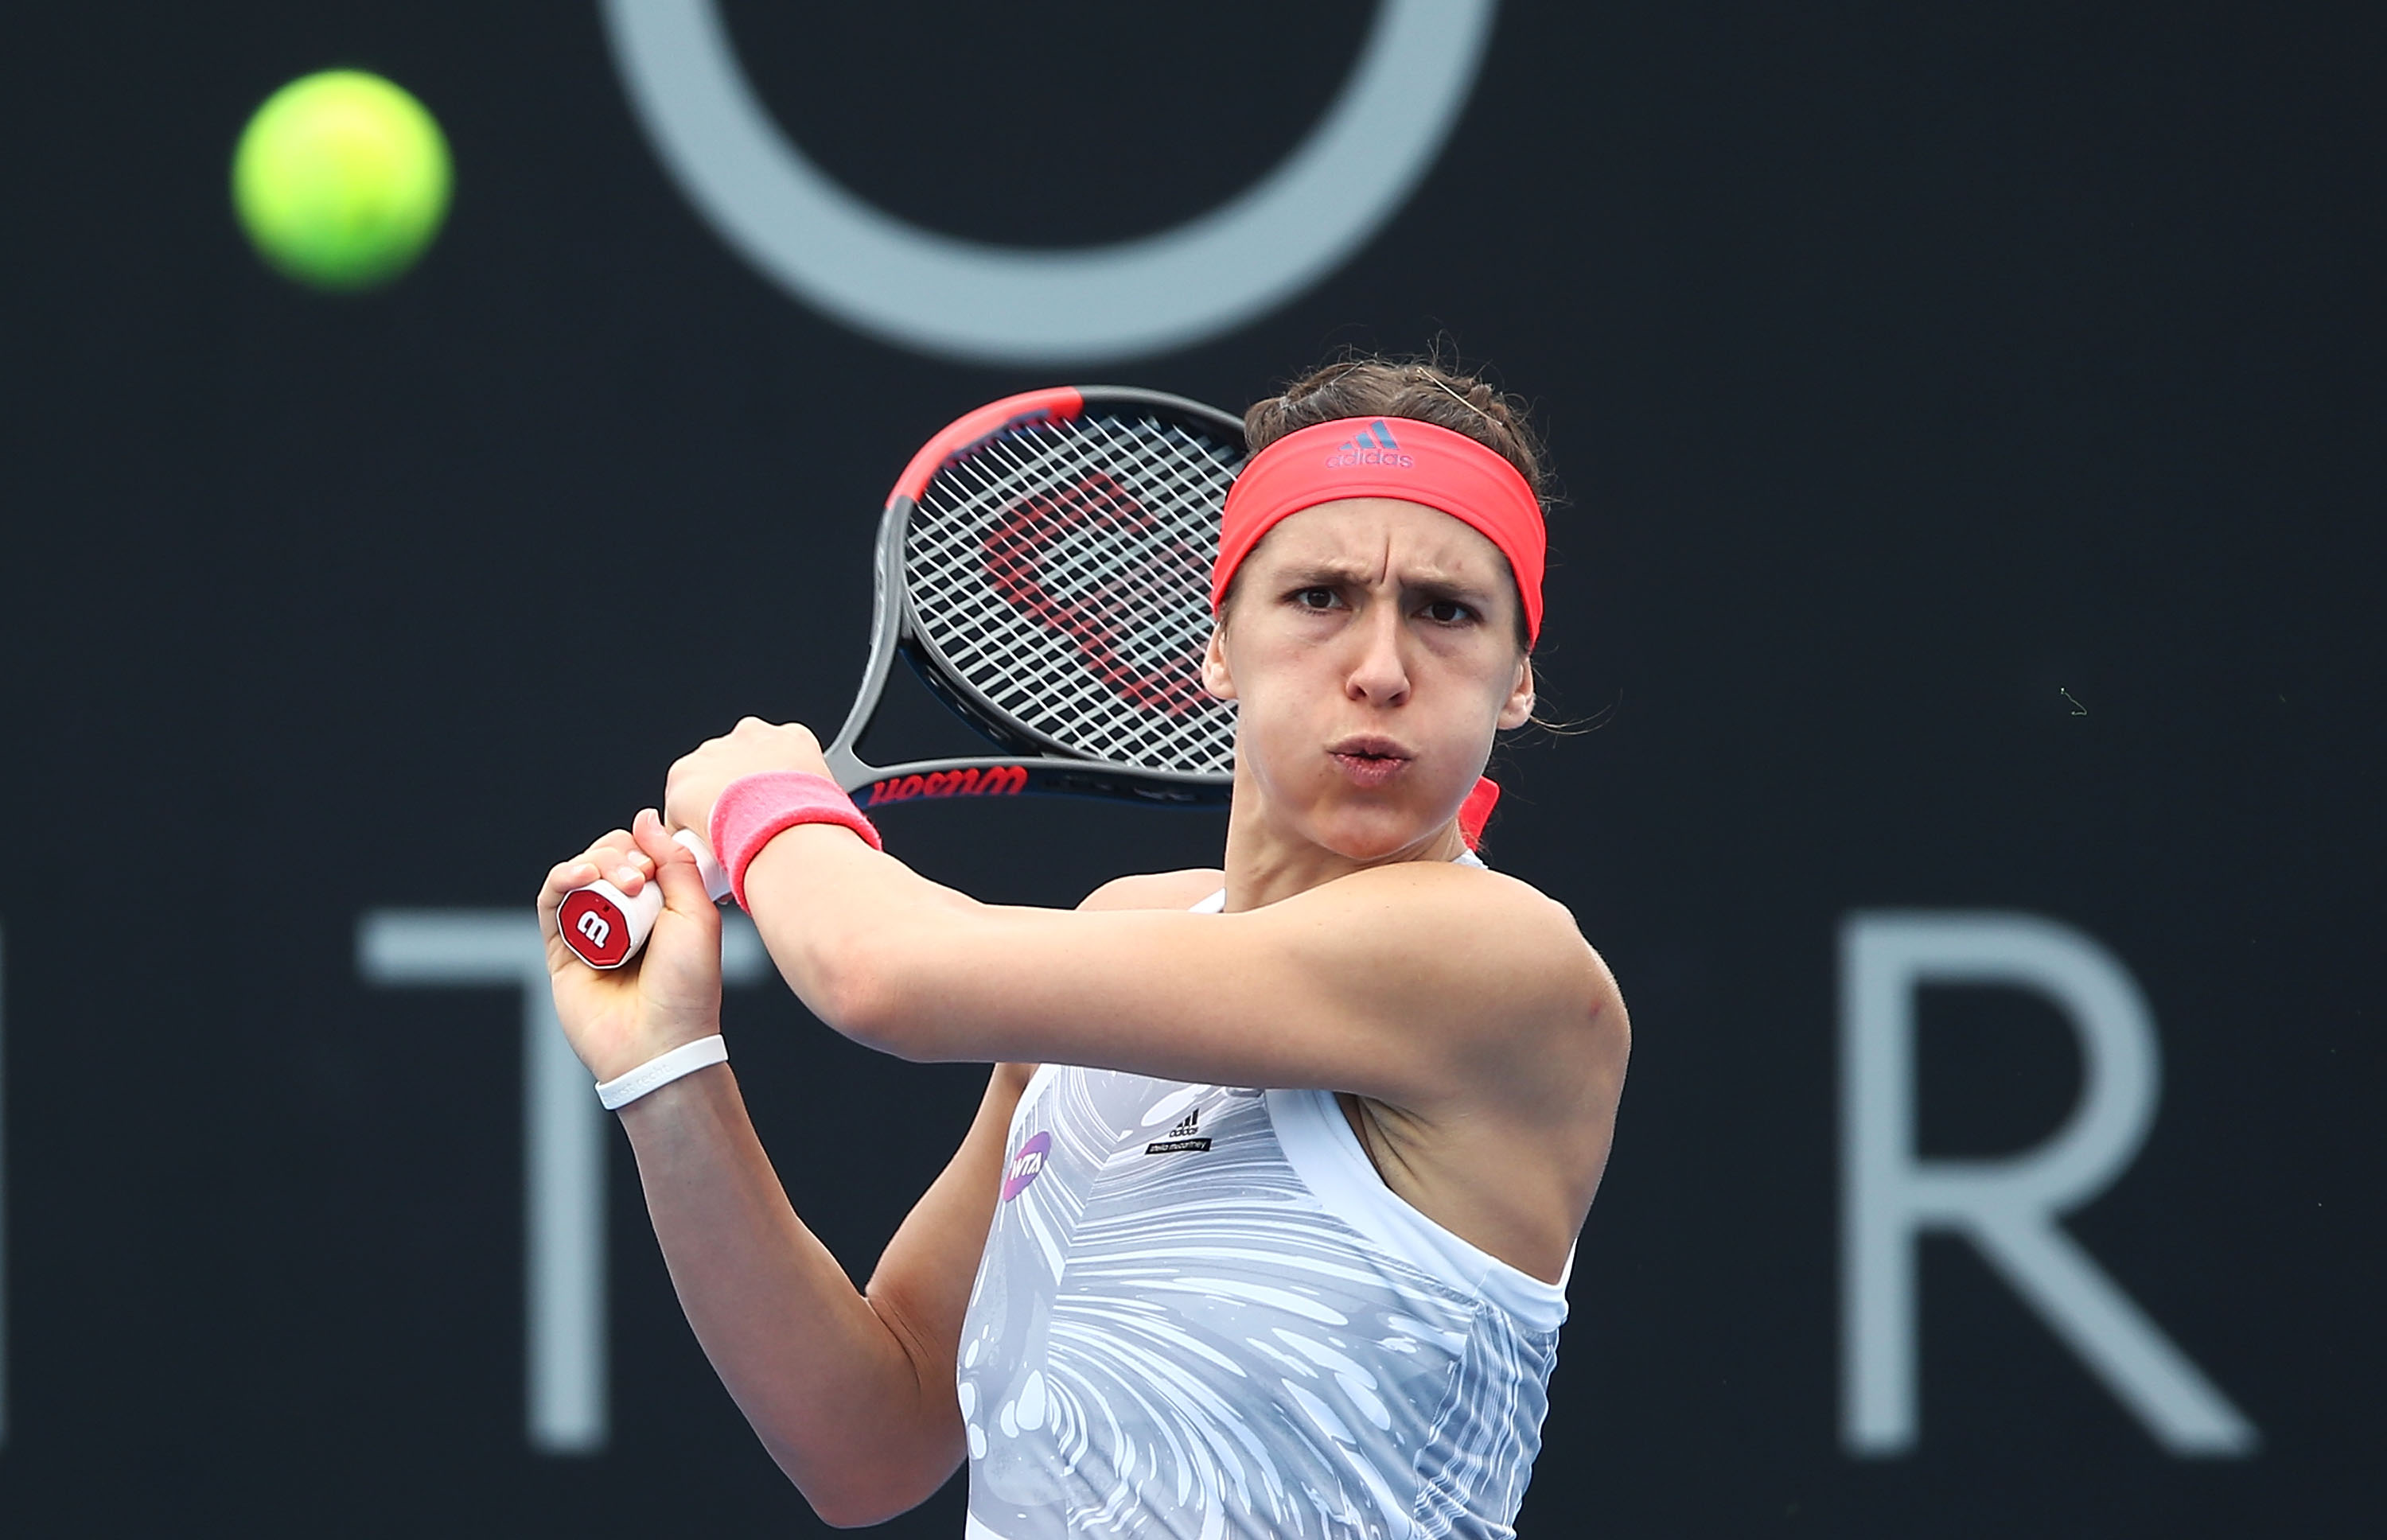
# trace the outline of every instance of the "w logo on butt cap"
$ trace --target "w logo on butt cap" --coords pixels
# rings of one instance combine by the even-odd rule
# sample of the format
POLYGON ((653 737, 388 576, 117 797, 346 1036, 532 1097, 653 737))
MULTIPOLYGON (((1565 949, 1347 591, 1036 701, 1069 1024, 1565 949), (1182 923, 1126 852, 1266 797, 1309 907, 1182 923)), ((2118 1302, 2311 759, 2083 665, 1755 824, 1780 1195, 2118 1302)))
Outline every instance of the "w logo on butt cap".
POLYGON ((1371 449, 1397 451, 1399 448, 1384 421, 1378 419, 1339 448, 1345 451, 1358 451, 1371 449))

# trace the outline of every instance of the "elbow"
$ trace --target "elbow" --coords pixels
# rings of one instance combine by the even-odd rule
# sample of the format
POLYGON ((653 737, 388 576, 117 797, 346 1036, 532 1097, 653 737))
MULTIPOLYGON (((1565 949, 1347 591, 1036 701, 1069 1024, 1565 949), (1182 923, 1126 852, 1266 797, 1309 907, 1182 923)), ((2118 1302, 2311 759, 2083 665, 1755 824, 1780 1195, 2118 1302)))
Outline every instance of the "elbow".
POLYGON ((917 1507, 941 1486, 953 1469, 950 1464, 938 1472, 858 1470, 844 1471, 832 1488, 815 1489, 800 1484, 799 1488, 817 1518, 830 1528, 844 1530, 880 1525, 917 1507))
POLYGON ((818 1520, 829 1528, 840 1530, 858 1529, 883 1521, 883 1517, 848 1499, 817 1496, 806 1493, 807 1501, 818 1520))
MULTIPOLYGON (((882 938, 855 939, 838 948, 834 956, 825 960, 818 976, 817 1015, 838 1033, 861 1045, 902 1059, 922 1058, 919 1026, 922 1016, 912 997, 903 949, 882 938)), ((837 1523, 824 1512, 824 1521, 837 1523)))
POLYGON ((833 1529, 849 1530, 874 1526, 888 1521, 907 1508, 852 1499, 826 1500, 807 1497, 812 1508, 821 1522, 833 1529))

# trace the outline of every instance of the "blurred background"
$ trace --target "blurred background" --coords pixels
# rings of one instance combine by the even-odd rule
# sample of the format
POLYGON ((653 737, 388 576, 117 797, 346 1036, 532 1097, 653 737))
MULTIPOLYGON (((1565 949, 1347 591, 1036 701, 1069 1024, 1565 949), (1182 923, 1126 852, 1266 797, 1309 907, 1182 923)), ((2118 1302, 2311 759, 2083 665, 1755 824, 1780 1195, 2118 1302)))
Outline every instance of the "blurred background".
MULTIPOLYGON (((676 1311, 619 1137, 557 1070, 521 967, 529 901, 546 866, 657 797, 668 761, 743 713, 834 726, 864 659, 876 513, 916 444, 986 398, 1052 382, 1136 383, 1239 409, 1338 347, 1453 350, 1534 402, 1564 483, 1541 669, 1549 701, 1597 730, 1508 746, 1491 859, 1569 903, 1631 1003, 1637 1046, 1610 1176, 1583 1240, 1527 1535, 2113 1536, 2373 1534, 2382 1493, 2380 956, 2381 21, 2357 6, 1599 6, 1472 0, 1011 7, 618 4, 29 7, 6 23, 0 794, 17 817, 0 903, 1 1529, 9 1534, 813 1534, 818 1527, 722 1393, 676 1311), (270 95, 333 67, 386 76, 435 118, 454 168, 445 220, 410 268, 328 290, 264 261, 234 211, 234 148, 270 95), (2005 1176, 2081 1137, 2086 1109, 2121 1129, 2022 1219, 2052 1273, 1900 1203, 1935 1171, 2005 1176), (1249 214, 1233 251, 1118 314, 1092 297, 1120 268, 1249 214), (1024 251, 1079 253, 1085 304, 1025 300, 999 280, 1024 251), (1990 957, 1970 981, 1887 945, 1917 935, 1990 957), (908 291, 863 235, 955 264, 908 291), (1858 1243, 1894 1259, 1889 1295, 1859 1292, 1858 1243), (1905 1110, 1912 1140, 1866 1146, 1859 1116, 1905 1110)), ((961 1133, 983 1071, 875 1060, 763 981, 730 990, 727 1028, 749 1098, 798 1207, 859 1276, 961 1133)), ((1213 860, 1214 818, 1053 802, 892 809, 890 848, 982 898, 1063 905, 1110 875, 1213 860)), ((958 1485, 889 1531, 957 1534, 958 1485)))

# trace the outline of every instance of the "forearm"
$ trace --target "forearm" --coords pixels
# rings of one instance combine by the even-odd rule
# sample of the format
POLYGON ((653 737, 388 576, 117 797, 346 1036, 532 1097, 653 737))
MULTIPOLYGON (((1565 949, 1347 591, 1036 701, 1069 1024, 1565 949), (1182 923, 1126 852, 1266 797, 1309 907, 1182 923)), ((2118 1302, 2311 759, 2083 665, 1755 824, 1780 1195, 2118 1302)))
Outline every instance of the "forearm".
MULTIPOLYGON (((878 853, 842 827, 815 825, 793 827, 777 836, 753 858, 745 877, 746 903, 772 958, 789 986, 819 1019, 842 1034, 887 1051, 904 1051, 880 1035, 889 1025, 918 1014, 933 960, 954 955, 955 933, 978 928, 992 908, 920 876, 892 857, 878 853)), ((975 1056, 986 1061, 1006 1056, 991 1053, 975 1056)))
POLYGON ((1135 908, 1089 913, 984 903, 923 877, 841 827, 811 824, 784 830, 754 856, 745 874, 745 900, 766 947, 789 984, 824 1024, 868 1048, 918 1062, 1066 1062, 1192 1080, 1238 1058, 1200 1041, 1200 1029, 1228 978, 1185 926, 1204 924, 1181 913, 1135 908))
POLYGON ((953 1400, 951 1362, 920 1364, 915 1355, 934 1347, 884 1319, 792 1209, 751 1127, 733 1076, 725 1065, 675 1081, 625 1108, 622 1119, 636 1154, 650 1218, 684 1310, 712 1364, 775 1459, 826 1520, 840 1523, 868 1521, 908 1508, 932 1492, 960 1460, 962 1432, 953 1400))
MULTIPOLYGON (((867 1048, 918 1062, 1063 1062, 1213 1083, 1309 1084, 1311 1080, 1246 1077, 1249 1068, 1277 1059, 1269 1073, 1301 1072, 1285 1033, 1241 1023, 1230 991, 1266 992, 1216 948, 1220 920, 1132 905, 1069 911, 980 903, 932 882, 840 827, 794 827, 771 840, 746 868, 745 898, 764 941, 788 982, 824 1023, 867 1048), (1239 1030, 1250 1043, 1219 1041, 1239 1030)), ((1375 1090, 1364 1076, 1353 1089, 1375 1090)), ((1265 953, 1246 947, 1247 962, 1265 953)))

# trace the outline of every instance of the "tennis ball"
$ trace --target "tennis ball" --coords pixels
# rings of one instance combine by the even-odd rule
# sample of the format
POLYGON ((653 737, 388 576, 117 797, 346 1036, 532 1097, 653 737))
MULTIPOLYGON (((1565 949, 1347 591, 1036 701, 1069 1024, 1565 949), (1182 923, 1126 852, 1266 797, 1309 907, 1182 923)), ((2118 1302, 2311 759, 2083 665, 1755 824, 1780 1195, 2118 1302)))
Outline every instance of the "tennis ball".
POLYGON ((291 278, 326 290, 360 290, 388 282, 408 270, 436 235, 447 212, 452 176, 448 145, 435 119, 410 94, 377 75, 344 69, 308 75, 281 87, 255 112, 240 137, 233 161, 232 188, 235 211, 248 237, 268 262, 291 278))

